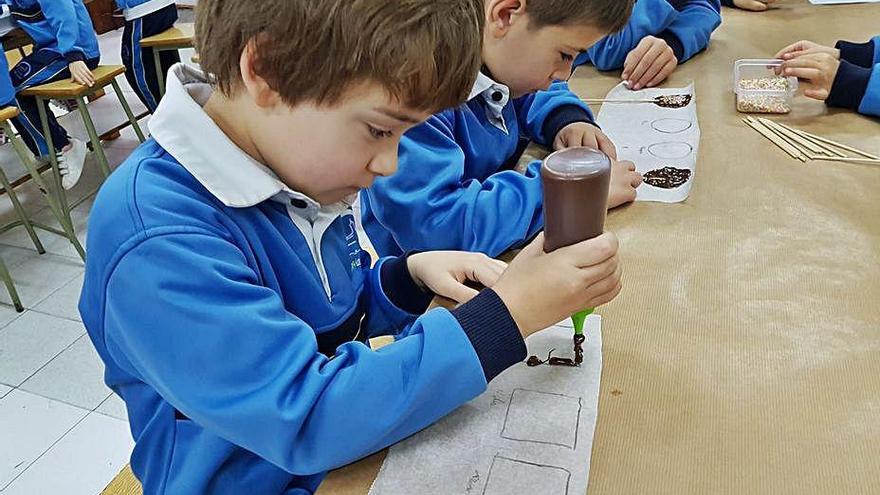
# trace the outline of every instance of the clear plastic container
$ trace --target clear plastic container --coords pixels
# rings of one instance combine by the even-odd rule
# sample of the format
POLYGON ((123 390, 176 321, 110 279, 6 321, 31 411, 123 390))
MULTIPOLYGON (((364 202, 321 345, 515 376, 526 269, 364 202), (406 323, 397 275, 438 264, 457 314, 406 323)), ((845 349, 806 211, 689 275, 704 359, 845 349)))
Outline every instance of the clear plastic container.
POLYGON ((745 113, 756 113, 785 114, 791 111, 793 98, 798 89, 798 82, 796 78, 777 75, 776 71, 782 64, 783 60, 765 59, 745 59, 736 61, 734 67, 734 89, 737 111, 745 113))

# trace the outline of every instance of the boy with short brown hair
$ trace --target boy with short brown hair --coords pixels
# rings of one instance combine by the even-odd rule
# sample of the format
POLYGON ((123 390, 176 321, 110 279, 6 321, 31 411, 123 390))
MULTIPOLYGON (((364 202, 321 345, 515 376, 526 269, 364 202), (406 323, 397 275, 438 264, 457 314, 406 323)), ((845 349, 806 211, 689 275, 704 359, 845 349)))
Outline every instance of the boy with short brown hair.
POLYGON ((106 367, 105 381, 125 400, 136 444, 131 465, 147 493, 313 493, 328 471, 383 448, 427 426, 484 390, 488 381, 525 357, 524 337, 580 309, 608 302, 620 291, 616 238, 611 234, 545 255, 539 239, 508 267, 484 256, 457 252, 427 252, 405 257, 380 259, 374 267, 359 246, 347 198, 379 176, 395 172, 400 135, 433 111, 462 102, 479 66, 480 5, 469 0, 270 0, 246 3, 221 0, 200 0, 195 33, 206 73, 184 65, 174 66, 165 97, 149 123, 152 136, 106 181, 91 212, 87 264, 79 312, 106 367), (435 309, 421 316, 435 293, 461 302, 455 310, 435 309), (397 341, 376 352, 365 343, 376 335, 394 335, 397 341), (491 287, 478 293, 462 283, 470 279, 491 287))
MULTIPOLYGON (((571 76, 572 64, 580 52, 626 23, 633 0, 486 0, 482 56, 483 67, 465 105, 440 112, 405 135, 400 147, 400 174, 379 180, 361 195, 364 227, 379 255, 397 255, 415 250, 456 249, 481 252, 493 256, 522 245, 544 228, 540 162, 530 164, 523 175, 513 170, 529 141, 554 149, 581 146, 597 147, 616 159, 616 148, 595 124, 591 111, 563 82, 571 76)), ((641 179, 632 162, 614 162, 608 208, 632 201, 641 179)))

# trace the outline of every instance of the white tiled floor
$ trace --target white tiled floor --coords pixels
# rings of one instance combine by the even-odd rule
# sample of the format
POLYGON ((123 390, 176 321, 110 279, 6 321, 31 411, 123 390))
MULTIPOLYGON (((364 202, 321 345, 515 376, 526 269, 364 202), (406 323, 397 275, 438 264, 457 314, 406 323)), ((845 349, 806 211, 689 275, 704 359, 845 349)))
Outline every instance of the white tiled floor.
MULTIPOLYGON (((56 235, 37 231, 48 254, 38 255, 25 231, 20 227, 0 235, 0 254, 11 272, 26 310, 19 315, 10 305, 8 295, 0 283, 0 494, 65 493, 63 494, 98 494, 127 463, 133 445, 124 403, 103 384, 104 367, 85 332, 77 307, 84 271, 83 263, 68 241, 56 235)), ((32 218, 47 224, 58 225, 32 181, 15 188, 19 199, 32 218)), ((103 143, 112 167, 118 166, 139 143, 131 130, 126 128, 119 140, 103 143)), ((84 197, 100 183, 100 175, 93 160, 88 160, 82 181, 68 196, 73 199, 84 197)), ((104 63, 119 63, 119 32, 100 37, 104 63)), ((80 241, 84 244, 87 224, 92 201, 85 201, 72 215, 80 241)), ((7 195, 0 197, 0 225, 15 218, 7 195)), ((118 78, 130 102, 137 100, 124 79, 118 78)))

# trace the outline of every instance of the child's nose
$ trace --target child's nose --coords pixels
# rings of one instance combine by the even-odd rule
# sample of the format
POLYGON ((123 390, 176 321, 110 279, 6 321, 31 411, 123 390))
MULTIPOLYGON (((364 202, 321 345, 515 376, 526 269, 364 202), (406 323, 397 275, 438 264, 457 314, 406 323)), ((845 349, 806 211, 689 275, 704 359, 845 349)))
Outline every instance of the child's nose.
POLYGON ((370 165, 370 171, 375 174, 385 177, 389 176, 395 173, 397 169, 398 157, 398 151, 396 143, 393 147, 389 146, 386 150, 374 157, 370 165))

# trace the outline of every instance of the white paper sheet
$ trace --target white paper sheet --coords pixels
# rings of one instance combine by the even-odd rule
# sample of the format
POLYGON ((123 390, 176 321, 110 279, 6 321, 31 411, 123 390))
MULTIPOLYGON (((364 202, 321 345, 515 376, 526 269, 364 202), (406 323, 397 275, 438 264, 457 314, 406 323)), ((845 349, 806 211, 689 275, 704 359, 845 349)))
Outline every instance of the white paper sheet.
MULTIPOLYGON (((449 494, 468 495, 493 495, 530 494, 553 495, 581 494, 586 492, 596 419, 601 371, 601 317, 592 314, 585 325, 584 362, 580 367, 553 367, 545 365, 531 368, 521 363, 505 371, 490 383, 486 392, 427 429, 391 447, 384 463, 370 491, 371 495, 449 494)), ((572 326, 565 322, 527 338, 528 353, 545 360, 549 351, 555 348, 554 357, 572 357, 572 326)))
POLYGON ((880 0, 809 0, 811 4, 816 5, 830 5, 845 4, 868 3, 876 3, 880 2, 880 0))
POLYGON ((700 140, 700 132, 696 109, 696 97, 693 84, 683 88, 654 88, 632 92, 622 83, 610 91, 605 99, 616 100, 631 100, 652 99, 658 96, 687 94, 692 95, 691 102, 683 108, 664 108, 652 103, 603 103, 596 122, 616 145, 619 159, 633 161, 641 174, 669 166, 692 171, 689 180, 679 187, 668 189, 655 187, 645 183, 637 189, 637 201, 651 201, 671 203, 684 201, 689 195, 696 173, 696 164, 700 140))

